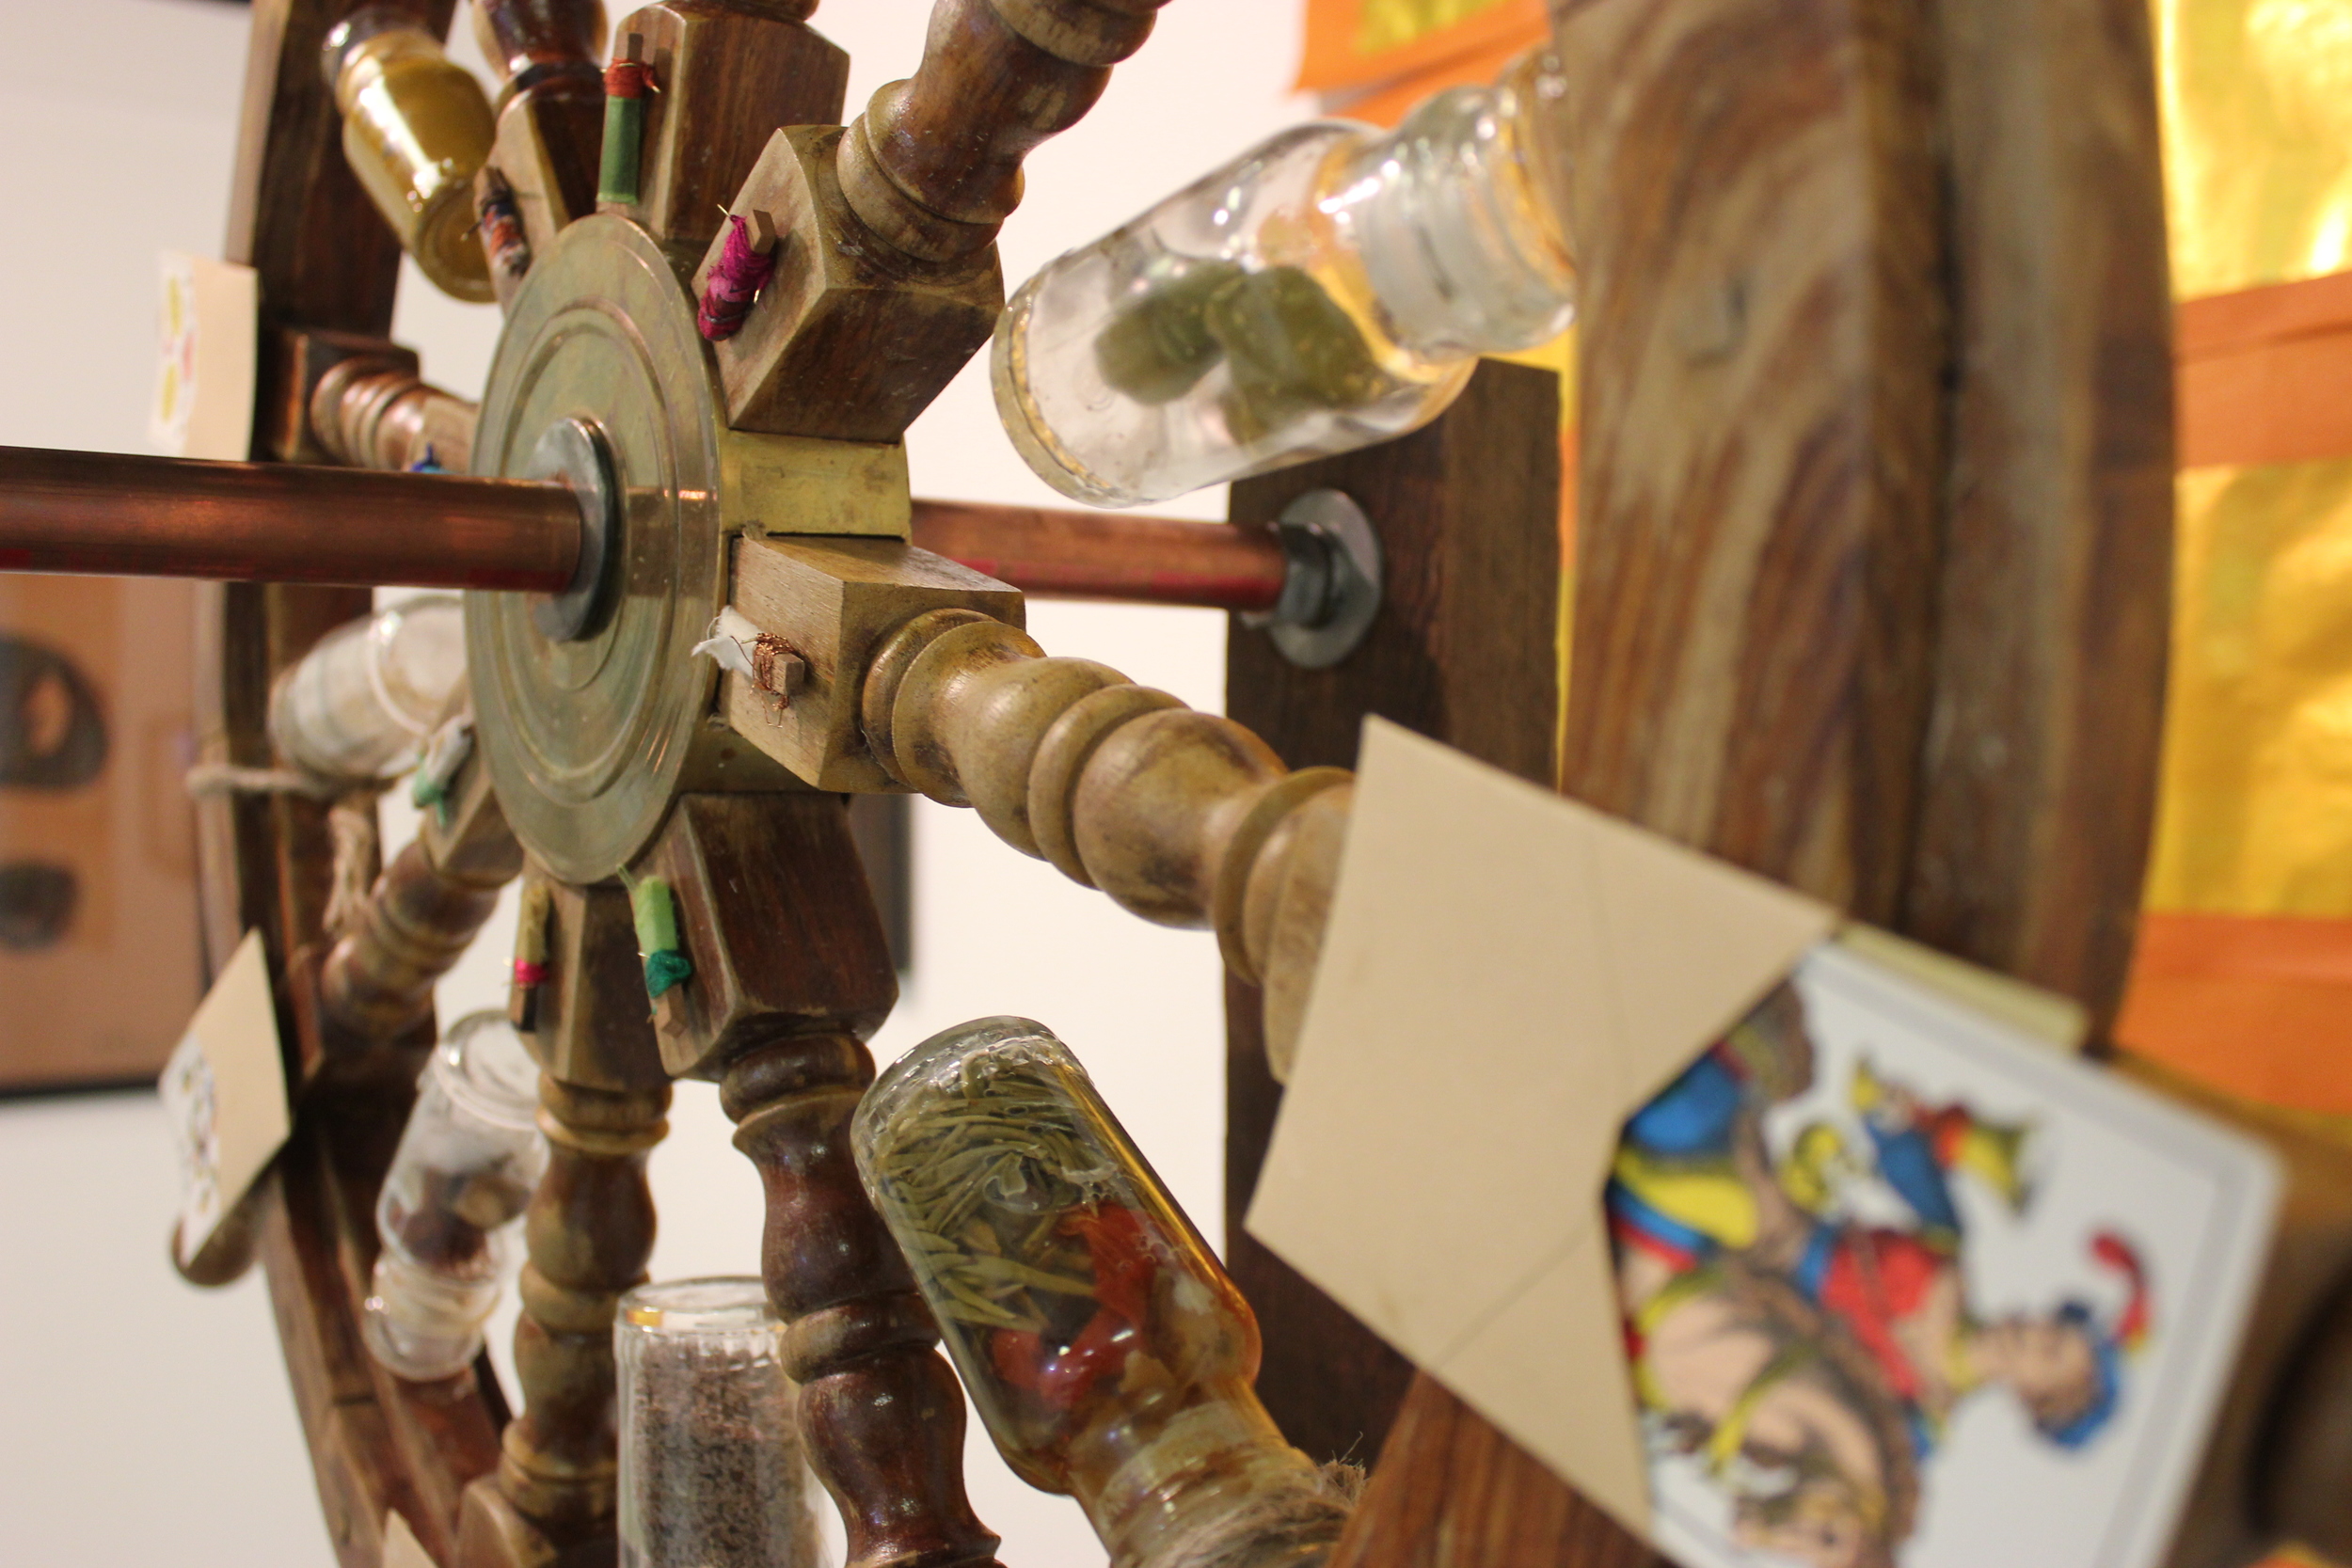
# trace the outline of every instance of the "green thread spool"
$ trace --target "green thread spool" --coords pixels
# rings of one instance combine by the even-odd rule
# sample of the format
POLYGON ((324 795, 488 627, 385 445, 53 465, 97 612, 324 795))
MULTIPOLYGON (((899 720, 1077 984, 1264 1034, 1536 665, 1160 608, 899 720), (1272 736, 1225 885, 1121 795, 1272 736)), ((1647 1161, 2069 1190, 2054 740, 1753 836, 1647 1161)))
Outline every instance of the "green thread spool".
POLYGON ((682 948, 678 933, 675 898, 668 882, 659 878, 644 878, 629 886, 633 923, 640 948, 648 997, 655 1000, 691 977, 694 969, 682 948))
POLYGON ((631 34, 626 41, 623 57, 609 64, 604 74, 607 97, 597 198, 600 204, 634 205, 639 199, 645 93, 652 88, 650 69, 642 58, 643 36, 631 34))

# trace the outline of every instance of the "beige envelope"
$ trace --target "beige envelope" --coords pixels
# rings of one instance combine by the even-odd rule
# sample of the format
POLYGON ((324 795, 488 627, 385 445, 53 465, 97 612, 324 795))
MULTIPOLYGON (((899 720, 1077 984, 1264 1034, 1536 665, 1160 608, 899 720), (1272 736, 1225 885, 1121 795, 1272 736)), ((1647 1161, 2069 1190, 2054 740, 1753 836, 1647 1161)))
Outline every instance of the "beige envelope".
POLYGON ((1630 1528, 1648 1529, 1648 1483, 1614 1297, 1601 1194, 1622 1122, 1781 980, 1838 921, 1831 908, 1518 780, 1376 719, 1367 722, 1349 836, 1295 1069, 1247 1227, 1401 1351, 1630 1528))

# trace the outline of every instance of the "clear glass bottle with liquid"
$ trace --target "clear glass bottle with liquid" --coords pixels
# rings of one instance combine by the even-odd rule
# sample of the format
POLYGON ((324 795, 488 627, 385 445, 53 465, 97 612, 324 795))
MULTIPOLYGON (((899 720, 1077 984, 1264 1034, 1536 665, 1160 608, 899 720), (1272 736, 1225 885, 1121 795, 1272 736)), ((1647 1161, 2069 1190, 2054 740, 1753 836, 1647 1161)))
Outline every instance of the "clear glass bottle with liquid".
POLYGON ((472 74, 448 58, 440 43, 407 9, 386 5, 362 8, 328 34, 321 63, 343 121, 342 143, 346 159, 372 200, 427 277, 446 293, 472 303, 494 299, 486 261, 474 233, 473 179, 490 156, 495 126, 487 96, 472 74))
POLYGON ((1565 332, 1573 314, 1574 256, 1556 203, 1561 156, 1555 124, 1563 82, 1547 52, 1522 56, 1496 86, 1452 87, 1422 103, 1393 133, 1345 120, 1309 123, 1274 137, 1093 244, 1056 260, 1021 288, 1002 314, 991 355, 999 418, 1029 466, 1060 492, 1095 506, 1132 506, 1394 437, 1435 419, 1465 385, 1478 355, 1531 349, 1565 332))
POLYGON ((853 1122, 852 1146, 865 1185, 909 1261, 979 1416, 1009 1465, 1036 1487, 1076 1497, 1119 1568, 1209 1560, 1237 1568, 1305 1568, 1329 1554, 1348 1511, 1334 1482, 1283 1437, 1253 1392, 1261 1345, 1253 1314, 1063 1044, 1039 1023, 997 1017, 933 1036, 882 1074, 853 1122))
POLYGON ((267 723, 277 751, 285 761, 323 778, 358 782, 394 777, 415 764, 466 673, 462 601, 454 594, 420 595, 327 632, 302 658, 280 673, 272 691, 267 723))
POLYGON ((823 1557, 814 1506, 823 1496, 805 1465, 796 1422, 797 1389, 785 1370, 783 1325, 755 1277, 714 1277, 639 1286, 622 1298, 613 1326, 619 1416, 619 1558, 621 1568, 818 1568, 823 1557))
POLYGON ((483 1328, 503 1288, 516 1245, 510 1224, 522 1214, 548 1164, 547 1146, 536 1125, 538 1068, 503 1012, 482 1011, 457 1021, 428 1060, 418 1096, 379 1194, 376 1214, 380 1249, 363 1315, 363 1337, 377 1360, 401 1377, 421 1381, 452 1376, 471 1363, 483 1347, 483 1328))

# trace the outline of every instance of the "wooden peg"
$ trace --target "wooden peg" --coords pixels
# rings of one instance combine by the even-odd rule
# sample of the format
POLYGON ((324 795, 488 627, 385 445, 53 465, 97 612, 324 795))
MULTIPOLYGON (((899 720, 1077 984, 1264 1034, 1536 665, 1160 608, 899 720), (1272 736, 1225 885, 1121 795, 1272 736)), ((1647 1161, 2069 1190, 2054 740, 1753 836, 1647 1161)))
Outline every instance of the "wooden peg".
POLYGON ((773 214, 765 207, 754 207, 746 215, 746 230, 750 247, 755 254, 765 256, 774 252, 780 239, 780 233, 773 214))

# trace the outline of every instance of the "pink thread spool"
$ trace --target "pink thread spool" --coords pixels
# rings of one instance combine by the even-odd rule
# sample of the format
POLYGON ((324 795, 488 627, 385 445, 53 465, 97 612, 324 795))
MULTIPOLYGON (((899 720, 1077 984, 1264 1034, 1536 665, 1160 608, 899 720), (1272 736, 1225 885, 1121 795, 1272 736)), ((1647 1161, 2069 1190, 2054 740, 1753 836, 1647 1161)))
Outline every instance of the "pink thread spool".
POLYGON ((707 277, 700 300, 697 322, 701 335, 710 341, 721 341, 737 334, 760 291, 771 280, 775 269, 778 238, 771 214, 755 208, 748 216, 730 214, 723 252, 707 277))

